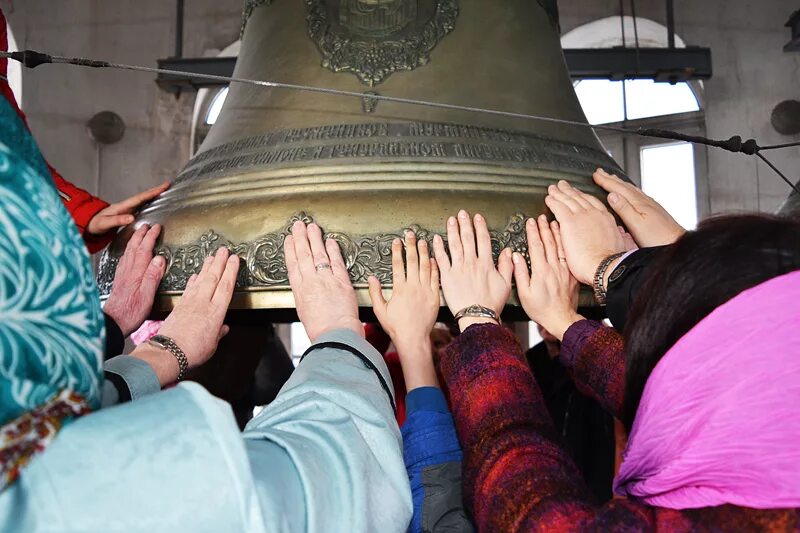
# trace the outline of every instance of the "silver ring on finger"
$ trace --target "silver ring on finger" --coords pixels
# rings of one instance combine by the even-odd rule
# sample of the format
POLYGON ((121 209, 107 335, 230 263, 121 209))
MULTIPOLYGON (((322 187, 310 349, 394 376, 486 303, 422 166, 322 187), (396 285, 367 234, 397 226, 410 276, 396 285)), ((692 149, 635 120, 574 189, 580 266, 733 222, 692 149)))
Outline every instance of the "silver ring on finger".
POLYGON ((315 265, 315 269, 318 273, 319 272, 323 270, 331 270, 332 272, 332 268, 331 264, 322 262, 315 265))
POLYGON ((560 262, 565 263, 567 262, 567 259, 564 257, 560 257, 558 258, 560 262))

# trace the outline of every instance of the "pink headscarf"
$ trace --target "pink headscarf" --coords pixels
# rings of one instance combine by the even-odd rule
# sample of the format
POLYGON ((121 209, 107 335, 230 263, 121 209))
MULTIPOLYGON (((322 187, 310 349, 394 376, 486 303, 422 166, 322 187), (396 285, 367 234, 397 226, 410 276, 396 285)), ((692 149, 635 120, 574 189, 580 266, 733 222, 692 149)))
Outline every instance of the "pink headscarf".
POLYGON ((698 508, 726 504, 763 509, 800 507, 800 270, 770 280, 737 296, 712 312, 673 346, 657 365, 646 383, 619 474, 614 483, 615 493, 636 498, 650 505, 675 509, 698 508))

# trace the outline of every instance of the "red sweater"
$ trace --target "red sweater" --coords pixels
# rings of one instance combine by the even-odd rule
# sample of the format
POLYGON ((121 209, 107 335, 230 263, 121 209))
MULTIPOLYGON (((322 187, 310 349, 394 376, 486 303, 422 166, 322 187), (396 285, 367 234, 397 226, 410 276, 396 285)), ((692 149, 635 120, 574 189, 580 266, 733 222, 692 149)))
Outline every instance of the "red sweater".
MULTIPOLYGON (((94 253, 100 251, 111 242, 115 235, 113 231, 100 236, 94 236, 87 233, 86 229, 90 221, 98 212, 107 207, 109 204, 66 181, 53 167, 48 164, 56 187, 65 206, 74 220, 90 252, 94 253)), ((12 106, 27 125, 26 117, 17 104, 7 80, 8 59, 0 59, 0 92, 12 106)), ((2 9, 0 9, 0 48, 3 52, 8 50, 7 25, 2 9)))
MULTIPOLYGON (((630 499, 618 499, 601 506, 593 505, 580 473, 559 440, 537 384, 526 362, 522 349, 513 334, 504 328, 492 325, 477 325, 469 328, 449 347, 442 361, 442 371, 449 387, 457 431, 464 451, 464 496, 467 507, 471 509, 479 530, 506 533, 518 531, 714 531, 800 531, 800 515, 797 510, 755 510, 730 505, 681 511, 649 506, 630 499)), ((596 322, 584 320, 573 325, 565 334, 561 357, 565 365, 573 370, 577 386, 600 401, 615 416, 619 413, 623 399, 624 356, 622 339, 615 331, 596 322)))

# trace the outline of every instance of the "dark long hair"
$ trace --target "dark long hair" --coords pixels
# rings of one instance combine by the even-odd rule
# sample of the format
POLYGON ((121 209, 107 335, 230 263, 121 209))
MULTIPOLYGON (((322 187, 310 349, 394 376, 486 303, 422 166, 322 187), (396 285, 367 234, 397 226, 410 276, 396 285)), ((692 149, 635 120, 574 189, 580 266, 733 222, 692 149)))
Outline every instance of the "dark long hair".
POLYGON ((663 355, 683 336, 713 310, 742 292, 775 277, 800 269, 800 221, 763 215, 738 215, 713 218, 701 223, 696 231, 689 232, 662 253, 656 261, 632 306, 624 334, 626 350, 625 400, 622 421, 630 432, 648 377, 663 355))

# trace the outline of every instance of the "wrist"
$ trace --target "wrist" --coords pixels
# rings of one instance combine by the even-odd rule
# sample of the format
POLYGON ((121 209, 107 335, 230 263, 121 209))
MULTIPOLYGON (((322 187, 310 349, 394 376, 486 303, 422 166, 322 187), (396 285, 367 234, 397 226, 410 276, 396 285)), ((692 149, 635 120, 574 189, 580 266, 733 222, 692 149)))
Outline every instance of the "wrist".
POLYGON ((594 293, 595 299, 600 306, 605 306, 608 279, 614 269, 622 257, 626 255, 626 251, 620 251, 605 256, 598 261, 591 283, 592 288, 594 293))
POLYGON ((461 332, 465 331, 469 327, 476 324, 490 324, 499 325, 498 321, 488 317, 464 317, 458 320, 458 325, 461 332))
POLYGON ((427 354, 423 356, 409 357, 404 356, 402 351, 398 351, 401 363, 402 370, 407 392, 420 387, 439 387, 438 377, 433 362, 432 354, 429 349, 427 354))
POLYGON ((623 260, 625 255, 613 259, 609 264, 608 267, 605 271, 603 278, 603 286, 606 291, 608 290, 609 282, 610 277, 623 260))
POLYGON ((131 325, 126 323, 121 317, 124 317, 124 313, 119 313, 115 306, 113 305, 113 301, 111 302, 107 301, 105 306, 103 308, 103 312, 111 318, 120 330, 124 338, 128 337, 136 330, 131 325))
POLYGON ((499 312, 491 308, 478 304, 472 304, 456 312, 454 317, 462 332, 471 325, 478 323, 491 323, 499 325, 501 321, 499 312))
POLYGON ((345 329, 352 331, 364 339, 365 333, 363 323, 356 317, 347 317, 338 319, 326 325, 326 326, 313 336, 309 335, 311 341, 314 342, 320 337, 325 334, 336 330, 345 329))
POLYGON ((402 363, 407 359, 418 360, 428 358, 432 358, 432 352, 430 339, 429 335, 424 336, 416 335, 391 335, 392 342, 396 348, 402 363))
POLYGON ((152 345, 146 342, 136 347, 130 355, 147 363, 152 369, 156 375, 162 387, 177 382, 180 371, 180 366, 176 358, 167 350, 152 345))
POLYGON ((540 325, 560 341, 563 341, 563 338, 566 332, 574 323, 586 318, 574 311, 570 311, 546 321, 547 322, 540 325))

